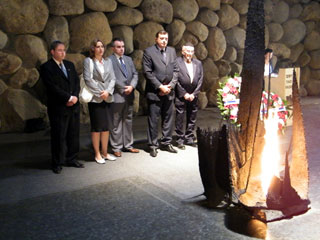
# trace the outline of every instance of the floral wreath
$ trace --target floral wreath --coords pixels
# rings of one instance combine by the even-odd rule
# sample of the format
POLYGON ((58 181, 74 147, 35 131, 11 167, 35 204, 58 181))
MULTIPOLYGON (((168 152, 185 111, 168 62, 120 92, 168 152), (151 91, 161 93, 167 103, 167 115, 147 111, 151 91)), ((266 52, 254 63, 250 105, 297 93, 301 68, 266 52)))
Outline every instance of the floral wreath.
MULTIPOLYGON (((217 103, 222 115, 225 120, 230 120, 232 124, 237 122, 238 107, 240 100, 240 91, 242 78, 239 76, 233 76, 235 77, 230 77, 225 81, 219 83, 220 87, 218 90, 217 103)), ((278 129, 282 131, 285 129, 288 117, 288 111, 287 111, 284 103, 280 97, 276 94, 270 92, 269 107, 269 111, 272 110, 277 113, 278 117, 278 129)), ((260 115, 261 120, 267 116, 268 94, 266 91, 263 91, 261 100, 260 115)))

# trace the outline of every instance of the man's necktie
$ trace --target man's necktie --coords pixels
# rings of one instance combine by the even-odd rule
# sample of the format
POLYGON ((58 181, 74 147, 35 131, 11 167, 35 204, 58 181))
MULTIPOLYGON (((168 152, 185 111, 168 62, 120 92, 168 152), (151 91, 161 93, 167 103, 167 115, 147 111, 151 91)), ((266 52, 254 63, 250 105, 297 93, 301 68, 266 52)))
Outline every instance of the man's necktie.
POLYGON ((126 66, 123 61, 122 57, 119 58, 121 66, 121 67, 126 78, 127 78, 128 74, 127 71, 126 66))
POLYGON ((166 61, 166 54, 164 50, 163 49, 159 52, 161 52, 163 60, 164 60, 165 63, 166 61))
POLYGON ((64 65, 65 64, 60 63, 60 67, 66 77, 68 78, 67 70, 66 69, 64 65))

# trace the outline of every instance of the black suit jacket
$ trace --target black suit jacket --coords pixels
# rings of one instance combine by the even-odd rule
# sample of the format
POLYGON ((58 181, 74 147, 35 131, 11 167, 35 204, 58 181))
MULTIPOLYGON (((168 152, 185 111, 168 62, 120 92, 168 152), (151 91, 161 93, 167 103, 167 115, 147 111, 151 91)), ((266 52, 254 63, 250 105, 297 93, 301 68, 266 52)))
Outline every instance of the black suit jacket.
POLYGON ((161 84, 166 85, 170 85, 172 90, 170 94, 166 95, 170 100, 174 98, 174 90, 177 80, 179 69, 176 60, 176 54, 175 49, 171 47, 167 47, 166 52, 166 61, 164 61, 161 53, 157 46, 154 45, 146 49, 145 49, 143 57, 143 64, 144 72, 146 80, 146 97, 151 100, 160 101, 159 88, 161 84))
POLYGON ((62 114, 67 111, 71 111, 75 110, 79 108, 79 101, 74 105, 70 107, 67 107, 66 104, 69 100, 71 96, 75 96, 79 98, 80 86, 80 81, 75 69, 74 65, 71 61, 63 60, 63 64, 64 64, 68 74, 68 79, 63 72, 52 58, 45 63, 41 65, 40 70, 40 74, 43 81, 46 87, 47 91, 47 95, 48 101, 47 106, 49 111, 53 113, 62 114))
POLYGON ((177 62, 179 69, 178 79, 176 87, 176 93, 178 98, 183 98, 186 93, 192 94, 196 97, 197 97, 200 91, 202 85, 203 79, 203 70, 202 63, 198 60, 196 59, 192 59, 193 71, 193 79, 192 83, 185 63, 183 57, 179 57, 178 59, 177 57, 177 62))

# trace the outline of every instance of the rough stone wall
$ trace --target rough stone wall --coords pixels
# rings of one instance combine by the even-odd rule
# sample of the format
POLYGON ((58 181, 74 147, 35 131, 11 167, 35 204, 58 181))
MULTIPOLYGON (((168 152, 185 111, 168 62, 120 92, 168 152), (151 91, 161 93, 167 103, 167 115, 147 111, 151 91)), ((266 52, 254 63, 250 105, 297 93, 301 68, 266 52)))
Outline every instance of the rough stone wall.
MULTIPOLYGON (((94 38, 98 38, 108 45, 113 37, 122 37, 125 41, 127 54, 132 57, 140 76, 139 83, 136 91, 135 108, 136 114, 144 114, 146 106, 144 99, 145 79, 143 78, 141 62, 144 48, 154 44, 155 32, 164 29, 169 32, 169 45, 174 46, 179 56, 183 44, 188 41, 194 43, 196 57, 203 62, 205 77, 200 98, 200 107, 204 108, 208 105, 216 105, 216 90, 220 81, 224 76, 241 71, 244 48, 247 10, 249 0, 116 0, 0 0, 0 132, 22 131, 26 120, 36 118, 46 118, 46 95, 38 71, 40 65, 49 59, 48 47, 52 40, 58 39, 64 42, 68 49, 67 59, 73 61, 79 74, 82 75, 82 63, 87 53, 89 45, 94 38)), ((266 46, 274 50, 274 60, 284 67, 293 65, 301 67, 301 93, 305 95, 320 95, 320 2, 315 0, 265 0, 265 16, 266 20, 265 37, 266 46)), ((88 122, 87 105, 82 103, 82 122, 88 122)), ((109 47, 107 53, 112 54, 109 47)))

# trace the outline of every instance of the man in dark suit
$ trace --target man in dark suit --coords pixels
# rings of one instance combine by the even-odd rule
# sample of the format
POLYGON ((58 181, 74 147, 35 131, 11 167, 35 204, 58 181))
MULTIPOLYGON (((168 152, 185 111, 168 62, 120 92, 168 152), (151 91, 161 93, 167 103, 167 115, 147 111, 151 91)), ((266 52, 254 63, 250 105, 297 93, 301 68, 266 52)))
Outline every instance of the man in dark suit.
POLYGON ((176 61, 176 54, 175 49, 171 47, 167 47, 168 39, 168 33, 165 31, 161 31, 156 34, 155 45, 145 49, 143 57, 143 65, 146 82, 146 95, 148 103, 148 112, 149 110, 148 119, 148 144, 150 148, 150 154, 153 158, 157 156, 157 149, 159 146, 157 136, 158 138, 158 124, 159 116, 161 116, 162 122, 162 137, 160 142, 161 144, 160 149, 173 153, 177 153, 177 150, 173 148, 171 143, 172 139, 172 133, 174 122, 174 113, 173 109, 174 105, 174 89, 176 84, 179 71, 176 61))
POLYGON ((66 55, 65 45, 59 41, 54 41, 50 47, 50 51, 52 58, 42 65, 41 64, 40 71, 41 77, 47 89, 47 97, 48 99, 47 108, 51 129, 51 140, 52 168, 53 172, 58 174, 61 172, 63 164, 79 168, 83 168, 85 166, 76 160, 79 150, 80 111, 78 98, 80 89, 80 82, 73 63, 65 60, 64 59, 66 55))
POLYGON ((112 62, 115 75, 116 79, 114 95, 114 102, 112 103, 113 121, 113 128, 111 132, 110 139, 110 143, 115 156, 117 157, 121 157, 121 151, 122 149, 129 152, 138 154, 139 150, 132 147, 133 139, 132 126, 133 112, 134 90, 137 84, 138 80, 138 74, 131 58, 124 55, 125 48, 124 41, 119 38, 114 38, 112 42, 112 48, 114 53, 110 57, 112 62))
POLYGON ((180 70, 179 73, 178 80, 176 88, 176 97, 175 101, 176 111, 176 129, 178 148, 184 150, 185 148, 185 144, 193 146, 197 146, 194 141, 195 137, 193 132, 195 127, 196 117, 198 109, 198 96, 203 80, 203 70, 202 63, 198 60, 193 58, 194 50, 194 46, 190 43, 186 43, 182 48, 182 56, 176 59, 180 70), (183 128, 184 116, 186 112, 186 127, 185 132, 183 128))

